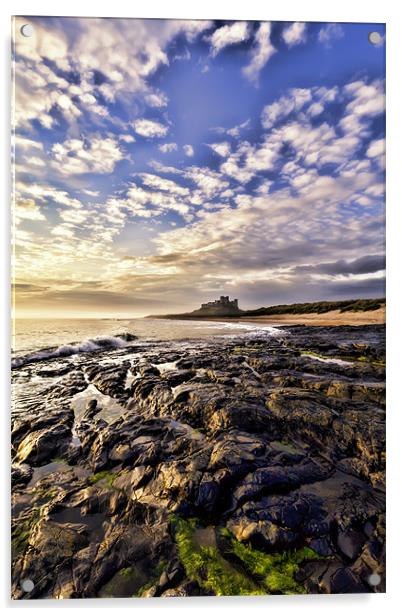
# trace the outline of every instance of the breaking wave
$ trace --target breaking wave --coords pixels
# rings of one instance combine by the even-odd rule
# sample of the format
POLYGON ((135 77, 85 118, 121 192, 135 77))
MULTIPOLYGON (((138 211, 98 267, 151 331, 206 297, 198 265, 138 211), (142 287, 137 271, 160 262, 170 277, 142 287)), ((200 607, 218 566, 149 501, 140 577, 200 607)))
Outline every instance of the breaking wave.
POLYGON ((128 333, 125 333, 114 336, 104 336, 93 338, 80 342, 60 345, 61 346, 47 348, 28 354, 14 358, 11 363, 11 368, 18 368, 32 362, 41 361, 49 359, 63 358, 82 353, 89 353, 122 348, 130 345, 138 337, 128 333))

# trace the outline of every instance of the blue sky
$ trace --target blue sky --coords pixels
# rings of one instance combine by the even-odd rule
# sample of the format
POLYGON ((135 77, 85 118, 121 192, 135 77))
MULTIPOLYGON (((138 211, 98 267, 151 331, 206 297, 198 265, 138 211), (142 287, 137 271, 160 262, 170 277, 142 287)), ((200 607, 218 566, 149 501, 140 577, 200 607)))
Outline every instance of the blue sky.
POLYGON ((192 308, 223 293, 236 297, 244 308, 281 303, 384 295, 384 81, 385 29, 383 25, 282 22, 233 22, 19 17, 15 20, 13 52, 16 89, 14 107, 15 137, 15 280, 17 313, 23 316, 134 316, 192 308), (34 37, 23 38, 19 26, 29 22, 35 27, 34 37), (372 30, 381 32, 381 44, 373 46, 367 40, 372 30))

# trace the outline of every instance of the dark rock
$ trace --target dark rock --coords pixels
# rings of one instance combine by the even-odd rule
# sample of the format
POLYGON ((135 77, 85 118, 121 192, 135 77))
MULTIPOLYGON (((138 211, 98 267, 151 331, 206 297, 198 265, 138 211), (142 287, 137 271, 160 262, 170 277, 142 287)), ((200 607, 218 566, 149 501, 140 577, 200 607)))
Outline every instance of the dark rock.
POLYGON ((325 592, 334 594, 355 593, 367 593, 368 589, 351 570, 350 568, 336 568, 335 564, 334 566, 330 566, 323 578, 321 584, 322 587, 325 592))
POLYGON ((16 458, 18 462, 30 464, 37 466, 46 462, 50 461, 53 457, 60 456, 66 451, 71 435, 71 430, 68 426, 61 424, 56 425, 33 432, 24 438, 19 445, 16 458))
POLYGON ((355 560, 359 554, 365 542, 365 536, 361 533, 352 529, 347 529, 349 530, 339 532, 337 539, 337 543, 338 547, 342 553, 344 555, 351 560, 355 560))
POLYGON ((88 419, 92 419, 96 414, 100 412, 100 410, 98 407, 98 403, 96 399, 92 399, 87 402, 85 408, 84 414, 83 416, 83 420, 88 419))
POLYGON ((29 465, 25 464, 12 464, 11 469, 11 478, 12 486, 23 485, 27 484, 30 480, 33 473, 33 469, 29 465))

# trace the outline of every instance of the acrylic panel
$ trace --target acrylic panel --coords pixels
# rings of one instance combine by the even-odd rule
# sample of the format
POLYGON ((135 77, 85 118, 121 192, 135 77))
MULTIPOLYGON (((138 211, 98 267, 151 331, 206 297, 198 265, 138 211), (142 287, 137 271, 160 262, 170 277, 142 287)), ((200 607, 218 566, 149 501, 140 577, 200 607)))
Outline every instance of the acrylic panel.
POLYGON ((35 17, 13 18, 13 235, 12 464, 12 597, 16 599, 366 593, 385 592, 385 248, 384 244, 385 156, 385 28, 383 24, 35 17))

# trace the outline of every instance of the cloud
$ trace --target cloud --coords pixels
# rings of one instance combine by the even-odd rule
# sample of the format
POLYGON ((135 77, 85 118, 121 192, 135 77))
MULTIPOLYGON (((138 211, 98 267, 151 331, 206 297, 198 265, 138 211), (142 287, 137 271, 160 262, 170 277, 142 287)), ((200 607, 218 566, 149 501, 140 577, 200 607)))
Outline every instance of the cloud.
POLYGON ((124 135, 119 135, 119 140, 124 142, 127 143, 133 143, 135 142, 135 138, 131 135, 127 134, 122 134, 124 135))
POLYGON ((66 224, 61 224, 53 227, 51 231, 51 234, 61 238, 70 239, 74 237, 74 232, 70 225, 66 224))
POLYGON ((21 149, 22 151, 31 150, 43 151, 43 145, 40 141, 36 141, 23 136, 13 134, 11 140, 13 148, 21 149))
POLYGON ((18 199, 14 207, 14 219, 16 224, 18 224, 23 220, 28 220, 35 221, 42 220, 40 221, 47 220, 38 206, 33 199, 18 199))
POLYGON ((383 137, 382 139, 378 139, 371 142, 367 150, 367 156, 372 159, 375 159, 378 163, 381 169, 385 169, 385 140, 383 137))
POLYGON ((352 97, 352 100, 347 104, 346 111, 357 116, 373 116, 377 115, 385 110, 385 94, 383 90, 383 84, 377 80, 370 84, 363 81, 352 82, 344 87, 344 91, 347 96, 352 97))
POLYGON ((183 150, 186 156, 189 157, 193 157, 194 155, 194 150, 193 146, 187 144, 183 146, 183 150))
POLYGON ((319 42, 323 44, 327 48, 332 47, 333 42, 340 39, 344 37, 344 31, 340 24, 336 23, 329 23, 321 28, 318 34, 318 38, 319 42))
POLYGON ((296 112, 312 100, 312 95, 311 90, 304 88, 292 88, 286 96, 282 96, 280 99, 269 105, 265 106, 262 112, 261 117, 262 126, 267 129, 271 128, 273 126, 279 121, 289 116, 292 112, 296 112))
POLYGON ((228 142, 223 142, 219 143, 207 144, 212 150, 220 156, 225 158, 230 154, 231 148, 230 143, 228 142))
POLYGON ((158 148, 162 153, 167 153, 175 151, 177 151, 178 147, 176 143, 172 142, 173 143, 167 143, 159 145, 158 148))
POLYGON ((221 166, 221 172, 232 178, 245 185, 256 175, 260 172, 272 170, 279 156, 279 152, 282 146, 281 140, 275 137, 266 137, 262 143, 254 146, 247 142, 241 142, 236 149, 226 160, 221 166))
POLYGON ((250 30, 248 22, 243 21, 235 22, 230 25, 226 25, 216 30, 209 38, 211 46, 211 51, 213 58, 223 49, 228 46, 244 42, 250 37, 250 30))
POLYGON ((324 110, 324 105, 320 102, 314 102, 307 110, 307 114, 311 117, 315 117, 321 114, 324 110))
POLYGON ((368 136, 368 122, 373 118, 385 112, 385 102, 384 83, 380 80, 376 80, 370 83, 360 80, 348 84, 343 88, 342 93, 346 103, 345 110, 345 114, 339 123, 340 127, 345 133, 358 135, 359 137, 368 136))
POLYGON ((160 138, 165 137, 169 130, 168 127, 156 121, 144 119, 138 119, 131 123, 136 133, 141 136, 147 138, 160 138))
POLYGON ((169 174, 180 175, 182 174, 182 170, 172 166, 163 165, 163 164, 156 160, 151 160, 147 163, 149 167, 150 167, 157 172, 169 174))
POLYGON ((52 186, 27 183, 17 182, 16 187, 16 195, 17 199, 21 195, 31 197, 42 202, 53 201, 61 205, 78 209, 82 207, 81 201, 69 195, 67 191, 59 190, 52 186))
POLYGON ((249 129, 251 124, 250 119, 243 122, 228 129, 223 127, 215 127, 209 130, 215 133, 222 135, 226 134, 227 135, 236 138, 238 138, 243 130, 249 129))
POLYGON ((385 255, 367 255, 351 261, 349 261, 344 259, 328 263, 323 263, 313 266, 298 266, 293 270, 296 272, 315 272, 327 274, 335 276, 339 275, 356 274, 354 275, 373 273, 385 270, 385 255))
POLYGON ((99 98, 104 98, 108 102, 120 101, 127 109, 131 109, 133 94, 151 107, 162 107, 167 105, 167 96, 150 85, 149 80, 158 68, 169 63, 167 49, 175 38, 182 35, 190 42, 194 42, 200 34, 211 29, 214 23, 204 20, 150 20, 63 18, 48 19, 44 26, 41 17, 29 17, 36 34, 28 39, 19 33, 25 18, 15 17, 14 40, 16 58, 15 67, 17 98, 14 117, 17 126, 29 127, 35 119, 48 129, 59 123, 57 114, 61 114, 71 125, 88 112, 107 118, 107 109, 99 103, 99 98), (59 71, 80 75, 80 85, 70 83, 58 75, 59 71), (98 72, 103 78, 100 83, 95 79, 98 72))
POLYGON ((98 197, 100 193, 99 191, 95 191, 87 189, 83 189, 80 191, 87 195, 91 197, 98 197))
POLYGON ((174 182, 170 180, 154 175, 145 173, 139 174, 144 185, 160 190, 169 192, 170 193, 185 196, 189 195, 189 189, 181 186, 174 182))
POLYGON ((104 139, 100 136, 96 136, 89 139, 71 139, 61 143, 57 143, 52 147, 52 151, 54 158, 52 163, 55 169, 63 175, 91 173, 110 173, 114 170, 116 163, 124 158, 124 153, 120 150, 118 142, 115 138, 109 137, 104 139))
POLYGON ((15 36, 15 50, 17 55, 31 61, 40 63, 44 56, 56 64, 57 67, 63 70, 68 70, 69 66, 68 62, 66 58, 68 54, 68 41, 66 35, 60 30, 57 32, 50 28, 43 26, 40 21, 33 19, 34 27, 33 36, 29 38, 19 35, 20 28, 25 22, 23 18, 17 17, 15 25, 15 32, 19 34, 15 36))
POLYGON ((220 192, 229 187, 229 182, 222 178, 220 174, 206 167, 201 168, 193 166, 186 169, 185 176, 186 178, 192 180, 200 189, 203 196, 210 198, 217 196, 220 192))
MULTIPOLYGON (((166 118, 175 119, 174 102, 159 88, 178 53, 201 34, 203 42, 196 49, 205 56, 190 58, 205 87, 220 63, 211 61, 211 74, 205 79, 199 74, 206 58, 205 33, 217 43, 216 55, 229 44, 211 22, 194 22, 58 19, 48 20, 49 30, 57 39, 48 57, 43 49, 16 55, 16 75, 18 95, 16 114, 23 130, 15 139, 18 161, 15 214, 18 222, 16 280, 46 290, 46 300, 65 309, 67 298, 89 308, 98 300, 115 309, 115 302, 129 311, 139 296, 145 313, 151 304, 182 308, 183 297, 191 309, 201 299, 226 291, 253 305, 298 299, 379 293, 383 282, 383 143, 380 122, 376 120, 384 110, 384 82, 356 76, 352 83, 329 88, 312 85, 283 91, 276 99, 260 90, 261 124, 252 104, 253 118, 232 126, 240 118, 228 104, 213 121, 222 125, 204 134, 193 132, 193 145, 183 145, 179 122, 175 127, 166 118), (174 164, 164 166, 162 154, 171 151, 174 164), (145 144, 128 132, 158 141, 145 144), (216 158, 197 145, 207 143, 216 158), (133 162, 126 151, 136 152, 133 162), (169 115, 163 109, 169 103, 169 115)), ((254 85, 275 50, 271 38, 271 24, 248 24, 249 48, 231 56, 247 64, 244 74, 254 85)), ((284 42, 291 47, 305 39, 306 30, 291 24, 283 30, 284 42)), ((274 93, 277 62, 269 86, 274 93)), ((175 64, 175 70, 190 69, 190 64, 175 64)), ((166 88, 172 100, 174 89, 166 88)))
POLYGON ((306 23, 300 22, 295 22, 284 29, 282 33, 282 37, 286 44, 290 47, 301 44, 306 42, 307 38, 307 28, 306 23))
POLYGON ((243 69, 243 73, 252 83, 257 84, 260 72, 275 52, 276 54, 276 49, 272 44, 270 39, 271 31, 271 23, 267 22, 262 22, 255 36, 254 46, 252 50, 250 63, 243 69))
POLYGON ((383 154, 385 150, 385 139, 379 139, 371 142, 367 151, 367 156, 372 157, 370 158, 379 156, 383 154))
POLYGON ((161 107, 166 107, 168 103, 168 97, 162 92, 154 92, 149 94, 148 93, 145 97, 146 102, 149 106, 158 108, 161 107))

